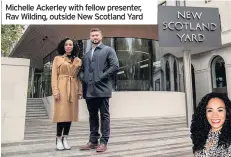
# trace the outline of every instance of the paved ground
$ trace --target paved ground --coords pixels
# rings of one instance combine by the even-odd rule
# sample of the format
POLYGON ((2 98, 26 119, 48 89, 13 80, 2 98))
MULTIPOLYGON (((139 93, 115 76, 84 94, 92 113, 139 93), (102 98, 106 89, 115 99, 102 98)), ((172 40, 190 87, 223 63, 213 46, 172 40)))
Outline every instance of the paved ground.
POLYGON ((89 129, 88 122, 84 122, 74 123, 71 129, 69 140, 69 144, 72 146, 72 150, 68 151, 55 151, 55 128, 57 127, 48 120, 31 120, 26 122, 26 128, 25 139, 23 142, 2 144, 2 157, 90 157, 94 156, 107 157, 192 157, 192 150, 191 152, 192 145, 191 143, 189 129, 186 128, 186 121, 184 117, 176 117, 174 118, 157 118, 123 119, 115 119, 111 121, 111 138, 108 147, 108 151, 103 153, 96 153, 95 150, 85 151, 79 151, 79 146, 86 143, 89 135, 88 131, 89 129))

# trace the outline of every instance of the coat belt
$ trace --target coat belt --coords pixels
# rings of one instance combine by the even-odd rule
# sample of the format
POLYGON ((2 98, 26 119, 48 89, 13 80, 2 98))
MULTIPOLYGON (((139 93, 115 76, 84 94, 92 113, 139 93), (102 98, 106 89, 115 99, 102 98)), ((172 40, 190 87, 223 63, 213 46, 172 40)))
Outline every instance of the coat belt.
POLYGON ((69 78, 67 80, 66 88, 67 98, 68 102, 69 102, 73 103, 74 101, 74 97, 72 93, 71 92, 72 83, 71 83, 73 79, 77 79, 76 78, 70 75, 59 75, 59 78, 65 77, 69 78))

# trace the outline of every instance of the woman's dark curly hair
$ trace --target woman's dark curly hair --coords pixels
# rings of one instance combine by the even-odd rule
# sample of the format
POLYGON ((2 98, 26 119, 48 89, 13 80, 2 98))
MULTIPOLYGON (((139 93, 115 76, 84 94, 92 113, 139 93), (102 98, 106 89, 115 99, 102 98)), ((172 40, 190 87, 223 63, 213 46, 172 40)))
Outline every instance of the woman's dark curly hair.
POLYGON ((191 132, 191 138, 194 146, 193 147, 193 153, 195 153, 195 151, 201 150, 205 148, 205 144, 208 136, 209 130, 210 132, 211 127, 207 119, 206 114, 206 107, 210 99, 214 98, 218 98, 224 101, 226 108, 226 119, 221 130, 221 133, 219 137, 218 147, 223 145, 226 148, 230 146, 231 144, 231 102, 228 97, 224 94, 220 93, 210 93, 206 95, 205 95, 200 102, 195 112, 192 117, 191 132))
POLYGON ((65 54, 65 50, 64 47, 67 40, 71 40, 73 43, 73 49, 71 53, 72 56, 78 56, 77 51, 77 46, 74 40, 69 38, 64 38, 66 39, 61 40, 58 45, 57 50, 59 55, 64 55, 65 54))

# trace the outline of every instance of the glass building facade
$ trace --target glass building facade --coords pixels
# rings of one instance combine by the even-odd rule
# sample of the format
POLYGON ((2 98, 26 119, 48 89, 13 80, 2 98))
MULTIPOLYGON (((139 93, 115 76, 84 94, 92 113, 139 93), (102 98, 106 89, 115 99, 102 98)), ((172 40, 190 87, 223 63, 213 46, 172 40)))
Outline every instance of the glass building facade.
MULTIPOLYGON (((117 38, 104 38, 103 41, 104 44, 110 46, 116 50, 117 56, 119 60, 120 69, 113 77, 113 90, 116 91, 171 91, 170 86, 170 74, 169 65, 165 66, 166 70, 162 71, 163 54, 158 46, 158 41, 148 39, 132 38, 117 38), (165 74, 168 77, 164 77, 165 74)), ((58 56, 57 51, 53 51, 47 56, 43 59, 43 63, 44 67, 42 75, 42 86, 46 96, 51 96, 51 77, 52 61, 57 54, 58 56)), ((91 44, 90 40, 76 40, 75 42, 76 46, 77 44, 79 57, 82 58, 85 53, 91 48, 91 44)), ((174 69, 175 69, 177 65, 174 65, 174 69)), ((173 75, 177 75, 176 71, 173 75)), ((176 80, 175 82, 180 82, 176 80)))

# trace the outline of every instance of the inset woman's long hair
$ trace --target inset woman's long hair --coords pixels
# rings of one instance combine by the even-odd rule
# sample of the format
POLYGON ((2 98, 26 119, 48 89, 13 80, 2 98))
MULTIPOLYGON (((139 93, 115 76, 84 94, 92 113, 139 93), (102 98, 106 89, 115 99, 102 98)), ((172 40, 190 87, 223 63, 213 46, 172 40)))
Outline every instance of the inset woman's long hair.
POLYGON ((193 153, 195 153, 195 151, 202 150, 205 146, 206 141, 208 136, 209 130, 210 132, 211 127, 207 119, 206 114, 206 107, 210 99, 214 98, 218 98, 224 101, 226 109, 226 119, 221 130, 221 135, 220 133, 219 139, 218 146, 222 146, 222 145, 226 148, 230 146, 231 144, 231 103, 230 99, 225 95, 227 94, 215 93, 210 93, 206 95, 205 95, 200 102, 194 114, 193 113, 191 128, 191 138, 194 146, 193 147, 193 153))

